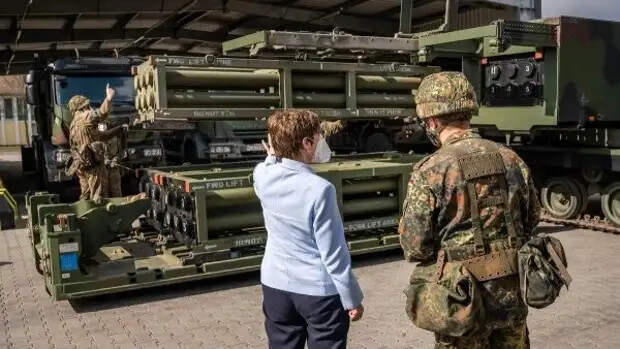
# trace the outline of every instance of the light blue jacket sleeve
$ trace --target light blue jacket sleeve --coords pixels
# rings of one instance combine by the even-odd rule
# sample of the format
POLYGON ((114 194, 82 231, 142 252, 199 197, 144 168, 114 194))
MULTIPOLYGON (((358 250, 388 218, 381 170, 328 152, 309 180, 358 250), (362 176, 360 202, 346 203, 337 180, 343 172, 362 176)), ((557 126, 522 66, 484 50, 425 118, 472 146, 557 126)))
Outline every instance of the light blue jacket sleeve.
POLYGON ((259 199, 261 199, 261 192, 260 188, 261 182, 261 176, 265 168, 268 164, 271 164, 275 163, 276 157, 271 155, 268 155, 263 162, 260 163, 254 168, 253 173, 253 186, 256 194, 259 199))
POLYGON ((351 260, 347 245, 345 240, 343 224, 337 204, 335 188, 330 184, 324 188, 316 200, 314 206, 314 220, 313 225, 315 238, 322 261, 333 282, 335 285, 345 309, 349 310, 357 307, 362 304, 363 294, 355 276, 354 275, 351 268, 351 260))

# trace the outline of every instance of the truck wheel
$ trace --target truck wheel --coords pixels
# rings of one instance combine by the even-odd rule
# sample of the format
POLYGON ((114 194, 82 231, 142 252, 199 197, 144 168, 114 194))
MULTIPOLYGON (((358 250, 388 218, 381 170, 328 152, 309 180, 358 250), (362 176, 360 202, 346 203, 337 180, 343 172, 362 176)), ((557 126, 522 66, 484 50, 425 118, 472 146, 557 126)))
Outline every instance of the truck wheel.
POLYGON ((600 182, 604 177, 604 171, 597 169, 591 169, 586 168, 582 169, 582 176, 588 183, 595 184, 600 182))
POLYGON ((581 214, 585 213, 588 207, 589 196, 588 195, 587 190, 585 186, 579 179, 573 178, 568 178, 568 180, 572 182, 578 190, 579 194, 579 204, 580 202, 579 214, 581 214))
POLYGON ((620 227, 620 182, 614 182, 605 189, 601 197, 601 207, 605 218, 615 225, 620 227))
POLYGON ((561 219, 568 219, 576 217, 578 215, 582 205, 581 198, 581 193, 574 183, 568 177, 556 177, 548 180, 541 190, 541 202, 546 211, 553 217, 561 219))

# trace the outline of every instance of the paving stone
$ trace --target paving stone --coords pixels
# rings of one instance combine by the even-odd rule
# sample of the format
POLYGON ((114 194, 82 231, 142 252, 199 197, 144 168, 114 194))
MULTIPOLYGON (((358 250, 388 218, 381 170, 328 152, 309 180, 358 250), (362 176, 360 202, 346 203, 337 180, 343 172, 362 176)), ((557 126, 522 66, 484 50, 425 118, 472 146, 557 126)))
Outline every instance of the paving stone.
MULTIPOLYGON (((66 301, 53 302, 45 292, 42 279, 34 270, 25 229, 0 232, 0 261, 11 262, 0 266, 0 348, 86 348, 90 347, 113 348, 265 348, 266 344, 261 306, 262 298, 258 273, 253 273, 117 295, 92 298, 76 306, 66 301)), ((528 322, 533 348, 617 348, 620 341, 620 319, 620 298, 616 295, 620 286, 620 236, 582 230, 570 230, 554 234, 564 242, 569 262, 569 270, 574 279, 569 292, 564 291, 556 303, 545 310, 531 310, 528 322)), ((348 347, 375 349, 432 348, 433 338, 431 333, 414 328, 403 311, 404 297, 402 293, 413 265, 402 260, 400 252, 354 257, 354 270, 364 291, 366 312, 363 320, 351 325, 348 347)))

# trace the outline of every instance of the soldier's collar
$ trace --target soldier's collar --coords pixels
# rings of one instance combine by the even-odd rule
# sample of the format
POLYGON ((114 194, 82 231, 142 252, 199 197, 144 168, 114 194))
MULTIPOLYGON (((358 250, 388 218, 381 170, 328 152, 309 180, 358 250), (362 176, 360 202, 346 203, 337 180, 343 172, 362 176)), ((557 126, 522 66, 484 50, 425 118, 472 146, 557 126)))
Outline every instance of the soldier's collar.
POLYGON ((475 131, 471 129, 470 129, 459 132, 458 132, 452 135, 444 142, 443 141, 444 145, 446 145, 453 144, 462 140, 473 138, 480 138, 480 135, 475 131))

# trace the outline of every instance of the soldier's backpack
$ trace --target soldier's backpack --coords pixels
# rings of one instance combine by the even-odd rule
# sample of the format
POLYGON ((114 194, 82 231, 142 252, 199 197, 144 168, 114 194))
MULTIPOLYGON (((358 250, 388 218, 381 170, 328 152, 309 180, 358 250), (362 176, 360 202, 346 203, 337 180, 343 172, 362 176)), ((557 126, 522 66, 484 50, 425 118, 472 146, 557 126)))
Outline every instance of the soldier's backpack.
POLYGON ((475 279, 467 269, 463 267, 462 263, 446 263, 439 266, 434 262, 430 263, 417 265, 411 276, 409 286, 404 292, 406 296, 406 304, 405 309, 410 319, 416 326, 445 336, 458 337, 479 330, 485 322, 485 313, 479 287, 475 279))
POLYGON ((521 293, 525 304, 538 309, 543 308, 553 303, 559 294, 563 285, 568 289, 572 279, 567 270, 567 261, 563 247, 558 239, 547 235, 543 235, 534 238, 525 243, 518 252, 518 257, 520 284, 521 293))

